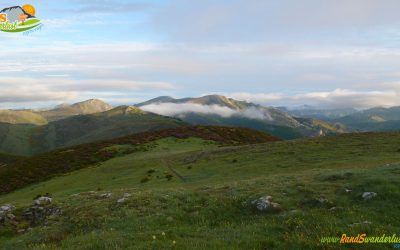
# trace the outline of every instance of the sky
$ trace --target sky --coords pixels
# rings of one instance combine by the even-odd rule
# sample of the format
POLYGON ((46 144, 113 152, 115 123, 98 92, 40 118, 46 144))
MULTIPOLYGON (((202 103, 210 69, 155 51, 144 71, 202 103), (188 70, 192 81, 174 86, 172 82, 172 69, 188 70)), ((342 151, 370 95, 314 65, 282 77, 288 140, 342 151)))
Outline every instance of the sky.
MULTIPOLYGON (((96 97, 114 104, 133 104, 159 96, 188 97, 217 94, 270 106, 283 106, 294 107, 308 105, 324 108, 366 108, 376 106, 400 106, 400 1, 396 0, 279 0, 148 0, 144 1, 128 0, 30 0, 43 24, 43 29, 26 36, 19 34, 0 33, 0 108, 34 108, 47 107, 61 103, 70 103, 96 97)), ((17 0, 8 0, 0 2, 0 9, 17 5, 23 6, 29 2, 17 0)))

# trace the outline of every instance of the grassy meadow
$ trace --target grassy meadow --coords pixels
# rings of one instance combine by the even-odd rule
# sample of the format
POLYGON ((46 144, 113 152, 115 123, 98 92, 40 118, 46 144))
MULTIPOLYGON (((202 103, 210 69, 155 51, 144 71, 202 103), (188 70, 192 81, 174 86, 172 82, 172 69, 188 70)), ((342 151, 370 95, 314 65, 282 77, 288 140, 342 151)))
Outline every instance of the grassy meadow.
MULTIPOLYGON (((38 194, 51 193, 55 205, 63 208, 62 216, 49 218, 44 223, 33 226, 25 223, 0 227, 0 249, 356 249, 393 249, 393 244, 381 244, 345 245, 320 243, 320 238, 328 236, 339 237, 344 233, 351 235, 362 233, 372 236, 399 234, 400 191, 400 133, 367 133, 289 141, 282 141, 240 146, 222 146, 216 142, 192 137, 187 139, 165 138, 141 145, 141 150, 134 150, 129 154, 121 154, 109 160, 55 177, 0 196, 0 204, 13 203, 17 208, 15 215, 19 216, 38 194), (255 199, 270 194, 282 207, 282 211, 275 213, 257 211, 251 203, 255 199), (361 198, 362 192, 377 192, 377 197, 366 201, 361 198), (127 200, 122 203, 116 202, 125 195, 127 200), (113 194, 108 198, 100 197, 107 192, 113 194), (27 231, 18 233, 22 228, 27 231)), ((125 151, 133 145, 109 145, 102 150, 125 151)))

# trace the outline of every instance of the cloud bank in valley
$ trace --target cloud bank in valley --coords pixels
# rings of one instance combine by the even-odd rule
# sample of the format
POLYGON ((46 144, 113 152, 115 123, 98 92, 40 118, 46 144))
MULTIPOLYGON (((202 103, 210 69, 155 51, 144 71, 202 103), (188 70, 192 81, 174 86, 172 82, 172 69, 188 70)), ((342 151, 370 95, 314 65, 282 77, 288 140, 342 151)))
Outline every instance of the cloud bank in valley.
POLYGON ((234 99, 256 103, 267 106, 273 105, 274 106, 296 107, 306 104, 319 108, 325 108, 329 109, 340 108, 347 108, 351 107, 361 109, 365 109, 380 106, 388 107, 395 106, 400 106, 400 83, 386 83, 381 85, 380 90, 360 91, 345 89, 336 89, 332 91, 311 92, 298 94, 289 95, 281 93, 272 94, 254 93, 239 92, 237 93, 227 93, 226 95, 234 99))
POLYGON ((217 115, 226 118, 232 117, 234 116, 239 117, 243 117, 252 119, 267 120, 274 120, 268 112, 252 107, 242 111, 229 108, 218 105, 205 105, 193 103, 158 103, 156 104, 151 104, 140 107, 143 110, 154 113, 166 116, 179 117, 183 117, 190 113, 197 113, 209 115, 217 115))

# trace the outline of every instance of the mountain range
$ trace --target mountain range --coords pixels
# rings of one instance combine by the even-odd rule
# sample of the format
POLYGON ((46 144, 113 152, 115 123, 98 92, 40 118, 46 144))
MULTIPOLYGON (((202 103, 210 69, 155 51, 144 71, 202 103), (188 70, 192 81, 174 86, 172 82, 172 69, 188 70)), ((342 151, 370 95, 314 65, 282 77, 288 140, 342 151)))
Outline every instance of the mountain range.
POLYGON ((197 98, 191 98, 175 99, 171 97, 163 96, 135 105, 145 110, 165 115, 177 117, 190 124, 215 125, 246 127, 266 132, 284 139, 291 139, 303 137, 310 137, 344 132, 342 127, 337 127, 329 123, 310 118, 308 119, 299 119, 279 109, 272 107, 266 107, 252 103, 236 100, 218 95, 210 95, 197 98))
POLYGON ((32 117, 38 117, 31 114, 40 115, 44 119, 49 118, 49 121, 44 124, 37 124, 37 119, 31 120, 31 123, 17 124, 5 123, 4 120, 10 120, 8 113, 4 119, 0 114, 0 151, 13 154, 24 155, 31 155, 40 153, 59 148, 90 142, 114 138, 140 132, 158 130, 183 126, 187 125, 178 119, 163 116, 143 111, 135 107, 129 106, 121 106, 114 108, 103 102, 98 100, 88 100, 88 101, 68 106, 60 107, 47 111, 27 111, 23 113, 16 111, 16 114, 20 116, 19 121, 25 121, 32 117), (101 112, 95 112, 100 110, 108 110, 101 112), (30 114, 26 117, 22 115, 30 114))
POLYGON ((298 117, 318 119, 325 121, 329 123, 339 125, 344 127, 349 131, 367 132, 376 131, 396 131, 400 130, 400 106, 395 106, 393 107, 378 107, 362 110, 357 110, 352 108, 344 109, 320 109, 312 107, 308 107, 303 109, 295 109, 279 108, 282 110, 294 116, 298 117))
POLYGON ((397 109, 375 109, 322 121, 318 119, 297 117, 276 108, 264 107, 219 96, 207 96, 198 98, 175 99, 163 97, 133 106, 112 106, 99 100, 92 100, 70 105, 64 104, 48 110, 8 110, 0 113, 0 119, 10 122, 0 124, 0 249, 129 249, 133 246, 138 249, 285 249, 319 249, 328 246, 316 239, 322 235, 334 235, 354 227, 356 233, 367 226, 371 235, 379 235, 383 232, 393 232, 399 228, 397 203, 400 196, 399 133, 347 133, 342 135, 290 140, 284 140, 253 129, 233 127, 242 122, 242 126, 261 126, 259 130, 282 128, 296 132, 301 136, 306 136, 306 131, 325 135, 323 128, 334 133, 346 132, 347 128, 335 121, 351 122, 355 119, 368 123, 384 124, 396 121, 397 109), (231 126, 190 126, 189 123, 215 123, 231 126), (293 237, 288 240, 281 234, 295 229, 293 237), (265 231, 271 233, 266 239, 265 231))
POLYGON ((170 97, 163 96, 131 106, 120 106, 116 107, 97 99, 92 99, 70 105, 63 104, 47 110, 0 110, 0 152, 22 155, 33 155, 55 149, 128 135, 139 132, 152 131, 191 125, 214 125, 251 128, 284 139, 291 139, 329 135, 348 132, 347 128, 339 122, 306 117, 297 117, 277 108, 263 106, 248 102, 236 100, 219 95, 210 95, 202 97, 177 99, 170 97))

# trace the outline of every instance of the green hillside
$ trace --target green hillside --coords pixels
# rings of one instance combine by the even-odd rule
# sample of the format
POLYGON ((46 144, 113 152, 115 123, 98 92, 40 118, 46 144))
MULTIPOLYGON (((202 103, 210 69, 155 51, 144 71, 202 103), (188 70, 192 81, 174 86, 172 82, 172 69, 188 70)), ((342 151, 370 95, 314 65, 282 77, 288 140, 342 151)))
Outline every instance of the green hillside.
POLYGON ((216 115, 205 114, 193 113, 187 113, 182 119, 186 122, 191 124, 206 125, 215 125, 224 126, 243 127, 257 130, 266 133, 270 134, 283 139, 292 139, 301 138, 305 136, 297 129, 289 127, 273 125, 265 122, 261 120, 250 119, 243 117, 223 117, 216 115))
POLYGON ((10 166, 8 165, 14 164, 18 161, 25 159, 25 157, 11 155, 5 154, 0 153, 0 168, 10 166))
POLYGON ((277 138, 263 133, 242 128, 213 127, 191 126, 181 127, 163 130, 139 133, 128 136, 100 142, 88 144, 84 144, 77 146, 54 151, 27 158, 17 162, 8 168, 0 169, 0 193, 10 192, 16 189, 48 178, 54 175, 86 167, 93 164, 115 157, 116 155, 127 154, 144 149, 136 146, 166 137, 185 138, 195 137, 211 141, 218 142, 224 145, 235 145, 256 143, 280 140, 277 138))
POLYGON ((11 154, 20 155, 28 155, 32 154, 33 150, 31 146, 32 136, 35 132, 39 126, 28 124, 18 124, 0 123, 0 152, 3 152, 11 154))
MULTIPOLYGON (((391 235, 398 232, 400 223, 396 220, 400 206, 397 201, 400 197, 400 144, 400 133, 365 133, 301 140, 271 142, 262 144, 227 146, 194 135, 180 138, 156 137, 130 152, 129 140, 105 145, 106 152, 113 152, 111 157, 104 161, 1 196, 0 204, 12 203, 18 207, 15 213, 17 223, 12 224, 7 222, 0 229, 1 246, 5 249, 327 249, 353 249, 356 245, 345 245, 321 243, 321 237, 340 237, 343 232, 350 236, 365 233, 369 236, 391 235), (37 194, 52 193, 53 205, 62 210, 62 214, 50 216, 34 224, 20 216, 37 194), (263 212, 256 209, 252 203, 255 199, 269 195, 280 205, 280 209, 263 212), (369 200, 361 197, 364 192, 376 192, 377 196, 369 200)), ((392 249, 394 244, 362 244, 362 249, 392 249)), ((84 153, 76 148, 75 155, 86 155, 89 160, 93 155, 88 150, 84 153)), ((64 158, 70 160, 72 152, 66 149, 64 158)), ((56 161, 48 158, 49 164, 56 161)))
POLYGON ((27 124, 0 124, 0 152, 22 155, 31 155, 40 153, 59 148, 91 142, 115 138, 140 132, 167 129, 186 125, 185 123, 177 119, 158 115, 141 111, 137 108, 126 106, 122 106, 105 112, 85 115, 77 115, 54 121, 42 126, 38 126, 27 124))
POLYGON ((47 119, 41 115, 31 110, 0 110, 0 123, 22 124, 31 124, 42 125, 47 123, 47 119))
POLYGON ((343 124, 352 129, 362 131, 396 131, 400 130, 400 107, 391 107, 389 108, 379 107, 369 109, 360 111, 353 114, 348 115, 335 120, 335 121, 343 124))

